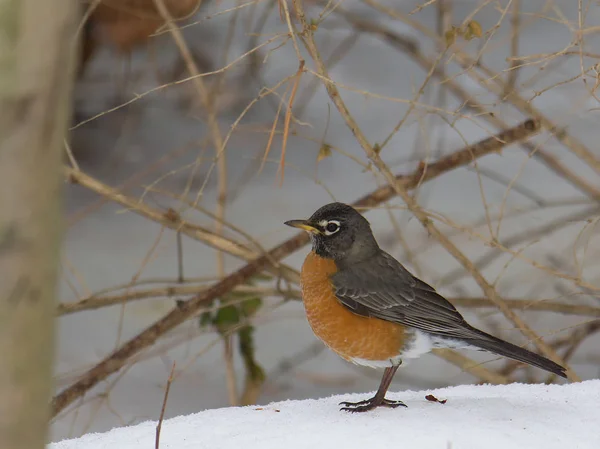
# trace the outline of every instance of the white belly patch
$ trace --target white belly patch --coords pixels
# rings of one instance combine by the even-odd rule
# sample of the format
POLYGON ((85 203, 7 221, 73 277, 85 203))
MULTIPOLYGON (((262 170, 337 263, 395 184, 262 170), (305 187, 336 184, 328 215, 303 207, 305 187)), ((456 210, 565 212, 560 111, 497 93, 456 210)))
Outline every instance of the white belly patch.
POLYGON ((404 350, 402 356, 406 359, 417 358, 424 354, 429 352, 434 348, 464 349, 475 350, 481 350, 480 348, 470 345, 464 341, 438 337, 415 329, 413 339, 404 350))
POLYGON ((414 336, 411 341, 407 341, 407 344, 404 349, 402 354, 402 358, 407 359, 413 359, 418 358, 422 355, 430 352, 435 345, 434 338, 427 334, 421 331, 415 330, 414 332, 414 336))

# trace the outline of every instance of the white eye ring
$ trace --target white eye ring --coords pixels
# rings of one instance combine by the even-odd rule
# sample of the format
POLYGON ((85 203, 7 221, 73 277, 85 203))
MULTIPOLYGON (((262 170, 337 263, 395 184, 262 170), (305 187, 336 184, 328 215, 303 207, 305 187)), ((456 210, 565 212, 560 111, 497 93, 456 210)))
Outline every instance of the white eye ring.
POLYGON ((325 235, 329 236, 336 233, 340 230, 341 226, 340 227, 340 222, 336 220, 329 220, 331 221, 326 221, 323 225, 325 235))

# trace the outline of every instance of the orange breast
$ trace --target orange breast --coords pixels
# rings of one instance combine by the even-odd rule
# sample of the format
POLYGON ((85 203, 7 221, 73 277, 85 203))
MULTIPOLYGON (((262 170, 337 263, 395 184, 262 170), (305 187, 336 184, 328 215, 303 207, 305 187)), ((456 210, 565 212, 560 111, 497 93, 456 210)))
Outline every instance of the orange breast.
POLYGON ((331 260, 322 258, 311 252, 307 257, 303 265, 301 275, 301 285, 304 305, 309 323, 313 331, 326 345, 343 358, 347 360, 358 358, 373 361, 385 361, 398 356, 404 344, 404 330, 402 326, 382 320, 364 317, 353 313, 341 304, 334 295, 329 276, 338 271, 335 263, 331 260))

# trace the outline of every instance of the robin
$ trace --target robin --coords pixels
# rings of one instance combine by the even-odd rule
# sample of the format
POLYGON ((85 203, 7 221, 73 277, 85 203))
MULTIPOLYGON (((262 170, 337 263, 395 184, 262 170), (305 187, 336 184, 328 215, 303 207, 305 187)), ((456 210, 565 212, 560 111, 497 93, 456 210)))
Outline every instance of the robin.
POLYGON ((284 224, 309 232, 313 248, 304 261, 301 272, 301 286, 303 301, 308 321, 313 331, 327 346, 344 359, 359 365, 375 368, 386 368, 375 396, 360 402, 342 402, 342 411, 365 412, 380 406, 393 408, 406 405, 402 402, 386 399, 386 394, 394 375, 404 359, 416 358, 436 348, 470 349, 487 351, 535 366, 565 378, 565 368, 539 355, 490 335, 469 325, 455 307, 429 285, 414 276, 399 262, 380 248, 372 232, 369 222, 351 206, 336 202, 321 207, 308 220, 290 220, 284 224))

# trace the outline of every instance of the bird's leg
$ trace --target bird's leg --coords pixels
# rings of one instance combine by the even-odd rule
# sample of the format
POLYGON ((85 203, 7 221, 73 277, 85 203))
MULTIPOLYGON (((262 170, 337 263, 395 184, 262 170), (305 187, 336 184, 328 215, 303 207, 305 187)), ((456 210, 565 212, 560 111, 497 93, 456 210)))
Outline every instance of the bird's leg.
POLYGON ((385 369, 384 373, 381 380, 380 385, 374 397, 369 399, 353 403, 351 402, 342 402, 338 405, 344 405, 344 407, 340 410, 354 412, 365 412, 380 406, 395 408, 399 406, 407 407, 403 402, 385 399, 385 395, 397 370, 400 365, 395 365, 385 369))

